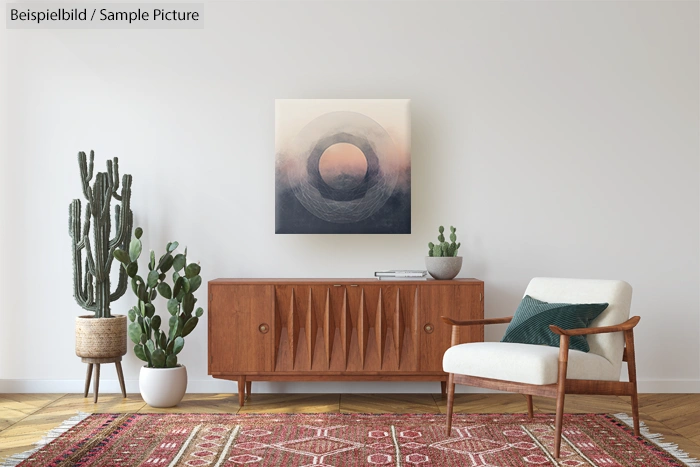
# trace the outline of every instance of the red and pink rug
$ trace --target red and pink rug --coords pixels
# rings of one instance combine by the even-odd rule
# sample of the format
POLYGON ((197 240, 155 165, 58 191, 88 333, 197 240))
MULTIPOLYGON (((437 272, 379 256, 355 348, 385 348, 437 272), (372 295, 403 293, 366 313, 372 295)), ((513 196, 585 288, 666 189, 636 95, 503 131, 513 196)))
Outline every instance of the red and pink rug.
POLYGON ((566 415, 561 459, 553 459, 554 421, 552 416, 538 414, 533 420, 519 414, 455 414, 451 437, 445 436, 445 415, 291 414, 258 414, 244 415, 208 414, 92 414, 27 458, 15 457, 13 465, 50 467, 87 466, 112 467, 122 466, 257 467, 285 466, 294 467, 354 467, 359 466, 450 467, 473 466, 497 467, 543 466, 658 467, 700 465, 687 458, 680 460, 646 437, 636 438, 627 424, 615 416, 600 414, 566 415))

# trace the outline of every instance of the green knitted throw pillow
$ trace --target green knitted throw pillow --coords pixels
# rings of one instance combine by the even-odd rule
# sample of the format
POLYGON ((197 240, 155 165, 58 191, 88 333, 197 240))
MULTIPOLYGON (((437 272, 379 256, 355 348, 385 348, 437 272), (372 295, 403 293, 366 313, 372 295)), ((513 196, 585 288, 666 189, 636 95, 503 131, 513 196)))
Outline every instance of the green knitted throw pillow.
MULTIPOLYGON (((564 330, 589 327, 590 323, 596 318, 608 307, 608 303, 592 304, 581 304, 549 303, 538 300, 526 295, 521 302, 501 341, 504 342, 545 345, 559 347, 560 337, 549 329, 549 325, 556 325, 564 330)), ((588 343, 585 336, 571 336, 569 348, 586 352, 590 350, 588 343)))

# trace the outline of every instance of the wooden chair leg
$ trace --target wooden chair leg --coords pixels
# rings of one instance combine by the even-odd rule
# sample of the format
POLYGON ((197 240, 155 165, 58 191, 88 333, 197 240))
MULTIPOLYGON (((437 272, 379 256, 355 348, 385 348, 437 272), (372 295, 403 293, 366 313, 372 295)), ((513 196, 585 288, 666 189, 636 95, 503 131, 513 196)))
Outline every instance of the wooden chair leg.
POLYGON ((631 401, 634 431, 636 437, 641 436, 640 430, 639 411, 637 386, 635 354, 634 343, 633 330, 629 330, 624 332, 625 339, 627 363, 629 380, 633 385, 633 393, 631 396, 631 401))
POLYGON ((565 392, 563 388, 559 388, 557 396, 556 414, 555 425, 555 440, 554 457, 558 459, 560 456, 561 440, 563 425, 563 416, 565 400, 565 392))
POLYGON ((566 379, 568 362, 569 336, 562 335, 560 338, 560 351, 559 356, 558 379, 557 397, 555 427, 555 436, 554 457, 558 459, 560 457, 561 439, 563 424, 563 416, 565 401, 566 379))
MULTIPOLYGON (((455 390, 454 375, 453 373, 449 373, 447 383, 446 381, 447 399, 447 437, 451 437, 452 419, 453 415, 454 395, 455 390)), ((451 347, 460 344, 460 328, 456 325, 452 325, 451 334, 451 347)))
POLYGON ((125 385, 121 362, 117 361, 115 364, 119 381, 122 394, 125 399, 127 396, 125 388, 125 385))
POLYGON ((87 371, 86 375, 84 393, 84 397, 88 397, 89 388, 92 376, 93 364, 89 363, 87 365, 87 371))
POLYGON ((100 365, 101 364, 98 363, 94 364, 95 368, 94 385, 93 389, 94 393, 94 403, 98 402, 99 385, 100 373, 100 365))
POLYGON ((455 387, 454 380, 454 376, 451 372, 448 377, 448 381, 446 382, 447 398, 447 436, 450 437, 451 435, 452 424, 453 410, 455 387))
POLYGON ((533 402, 532 395, 526 395, 527 403, 528 414, 529 418, 533 418, 534 416, 533 402))
POLYGON ((634 393, 631 397, 631 401, 633 421, 634 430, 635 436, 639 437, 641 436, 639 415, 638 396, 636 386, 634 389, 634 393))
POLYGON ((245 399, 245 392, 246 380, 245 376, 242 376, 238 378, 238 387, 239 407, 243 407, 245 399))
POLYGON ((252 390, 252 381, 246 381, 246 390, 247 398, 250 398, 252 390))

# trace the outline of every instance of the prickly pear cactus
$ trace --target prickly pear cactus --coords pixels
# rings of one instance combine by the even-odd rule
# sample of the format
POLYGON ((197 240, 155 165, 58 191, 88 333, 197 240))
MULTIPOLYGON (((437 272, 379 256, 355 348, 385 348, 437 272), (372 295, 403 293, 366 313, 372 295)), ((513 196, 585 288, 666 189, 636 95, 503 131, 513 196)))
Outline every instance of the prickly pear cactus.
POLYGON ((171 242, 166 245, 166 251, 156 263, 154 250, 149 253, 148 272, 144 278, 138 274, 138 260, 142 251, 142 244, 140 239, 144 231, 139 227, 135 232, 128 249, 116 249, 113 256, 122 263, 123 269, 131 279, 131 287, 138 299, 137 304, 127 313, 131 323, 128 328, 129 337, 135 345, 134 352, 137 357, 147 363, 148 367, 163 368, 172 368, 178 365, 177 356, 184 347, 184 338, 193 331, 203 313, 202 307, 194 308, 197 301, 193 294, 202 284, 199 264, 193 263, 187 264, 187 249, 182 253, 175 253, 179 242, 171 242), (167 322, 167 330, 161 327, 165 325, 156 313, 154 301, 159 294, 167 300, 167 309, 170 315, 167 322), (172 280, 173 286, 167 283, 167 272, 173 268, 172 280))
POLYGON ((81 229, 81 199, 74 199, 69 208, 69 232, 72 242, 74 296, 77 303, 86 310, 93 312, 96 318, 110 317, 110 303, 120 298, 127 289, 127 272, 121 269, 115 291, 111 292, 110 275, 114 252, 118 248, 125 248, 132 234, 133 216, 130 206, 132 176, 127 174, 123 175, 120 189, 118 158, 107 161, 107 172, 98 172, 92 185, 94 162, 94 151, 90 151, 89 165, 85 152, 79 152, 78 156, 83 194, 87 201, 84 220, 81 229), (115 236, 110 239, 112 213, 111 202, 113 198, 121 203, 114 207, 115 236), (92 240, 90 234, 91 226, 93 231, 92 240), (82 256, 85 251, 84 263, 82 256))
POLYGON ((452 226, 450 228, 451 233, 449 234, 450 241, 449 243, 445 241, 444 232, 444 226, 439 227, 438 243, 429 242, 428 247, 429 247, 428 256, 433 257, 454 257, 458 256, 458 250, 462 244, 456 242, 456 228, 452 226))

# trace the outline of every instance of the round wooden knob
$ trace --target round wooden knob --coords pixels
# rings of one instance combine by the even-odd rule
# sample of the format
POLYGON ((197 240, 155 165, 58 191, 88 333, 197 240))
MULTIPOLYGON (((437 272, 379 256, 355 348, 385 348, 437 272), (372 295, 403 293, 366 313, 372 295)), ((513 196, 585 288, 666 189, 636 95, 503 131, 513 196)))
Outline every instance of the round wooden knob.
POLYGON ((424 325, 424 331, 429 334, 431 334, 434 330, 434 326, 430 323, 428 323, 424 325))
POLYGON ((269 325, 265 323, 259 325, 259 332, 263 333, 261 334, 266 334, 269 330, 269 325))

